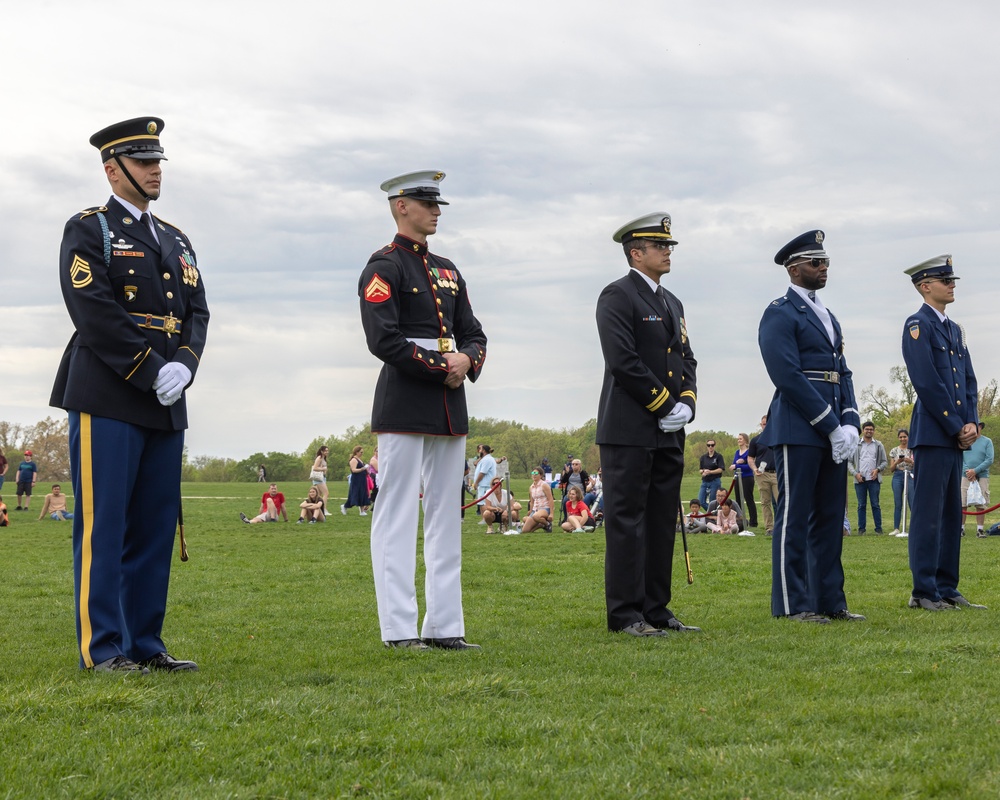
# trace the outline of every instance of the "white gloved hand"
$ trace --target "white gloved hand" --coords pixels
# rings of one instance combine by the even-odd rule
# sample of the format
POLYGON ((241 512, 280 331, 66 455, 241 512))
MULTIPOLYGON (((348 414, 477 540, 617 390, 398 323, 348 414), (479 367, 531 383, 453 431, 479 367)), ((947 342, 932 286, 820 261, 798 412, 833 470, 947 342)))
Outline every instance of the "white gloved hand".
POLYGON ((191 379, 191 372, 184 364, 177 362, 168 362, 160 369, 152 387, 157 394, 158 401, 165 406, 170 406, 178 400, 191 379))
POLYGON ((842 428, 838 427, 831 431, 828 435, 831 445, 832 457, 833 461, 837 464, 843 463, 845 459, 843 452, 842 435, 842 428))
POLYGON ((832 456, 835 463, 840 464, 849 459, 857 445, 859 434, 853 426, 845 425, 837 428, 829 434, 832 448, 832 456))
POLYGON ((693 416, 693 412, 689 405, 682 403, 677 403, 669 414, 659 419, 658 423, 661 431, 666 432, 674 432, 680 430, 690 421, 693 416))

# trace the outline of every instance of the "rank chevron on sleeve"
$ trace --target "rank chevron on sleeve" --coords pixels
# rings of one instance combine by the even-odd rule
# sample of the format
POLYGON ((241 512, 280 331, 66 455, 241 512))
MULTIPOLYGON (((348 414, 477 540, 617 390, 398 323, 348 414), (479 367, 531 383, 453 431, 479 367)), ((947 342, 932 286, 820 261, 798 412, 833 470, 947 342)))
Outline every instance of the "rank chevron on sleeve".
POLYGON ((391 290, 389 284, 376 273, 370 281, 365 290, 365 298, 367 302, 374 303, 381 303, 387 301, 391 296, 391 290))

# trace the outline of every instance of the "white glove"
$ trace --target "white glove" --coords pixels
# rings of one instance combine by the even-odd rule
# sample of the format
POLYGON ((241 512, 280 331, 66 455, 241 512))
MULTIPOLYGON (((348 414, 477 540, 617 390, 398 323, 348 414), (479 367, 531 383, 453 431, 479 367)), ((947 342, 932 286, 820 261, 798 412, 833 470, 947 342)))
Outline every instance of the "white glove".
POLYGON ((840 426, 829 434, 832 450, 832 457, 835 463, 839 464, 849 459, 852 452, 857 445, 858 437, 857 431, 851 426, 840 426))
POLYGON ((168 362, 160 369, 152 387, 157 394, 158 401, 164 406, 170 406, 178 400, 191 379, 191 372, 184 364, 177 362, 168 362))
POLYGON ((669 414, 659 419, 658 423, 661 431, 666 432, 674 432, 679 430, 685 426, 691 419, 693 415, 692 409, 687 405, 683 403, 677 403, 669 414))

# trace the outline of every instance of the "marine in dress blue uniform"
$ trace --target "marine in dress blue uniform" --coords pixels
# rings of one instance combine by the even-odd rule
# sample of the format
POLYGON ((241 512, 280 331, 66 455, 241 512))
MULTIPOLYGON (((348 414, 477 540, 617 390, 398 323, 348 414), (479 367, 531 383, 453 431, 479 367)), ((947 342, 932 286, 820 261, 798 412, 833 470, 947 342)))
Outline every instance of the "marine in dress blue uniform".
POLYGON ((857 445, 860 422, 851 373, 844 356, 844 338, 837 318, 825 308, 816 293, 826 285, 829 262, 822 230, 812 230, 797 237, 780 249, 773 260, 787 269, 792 286, 766 308, 759 325, 759 348, 775 390, 760 441, 773 449, 778 487, 778 502, 772 542, 772 615, 807 622, 827 623, 831 619, 857 620, 865 617, 847 611, 841 555, 846 499, 847 456, 857 445))
POLYGON ((159 197, 163 149, 159 140, 163 120, 144 116, 112 125, 90 138, 99 150, 114 194, 106 205, 78 212, 65 224, 58 273, 64 300, 75 329, 59 365, 50 403, 69 412, 71 470, 75 497, 73 546, 77 629, 81 667, 130 672, 196 669, 195 663, 171 658, 161 638, 180 497, 180 466, 187 419, 185 391, 197 371, 205 343, 209 316, 204 286, 192 244, 181 230, 147 212, 149 201, 159 197))
POLYGON ((679 299, 660 285, 661 277, 670 271, 671 253, 677 242, 672 236, 670 214, 656 211, 625 224, 612 237, 622 245, 631 271, 603 289, 597 303, 596 318, 605 365, 597 419, 597 442, 601 451, 606 537, 605 586, 608 629, 636 636, 663 636, 667 630, 684 631, 699 630, 682 624, 670 609, 672 564, 685 440, 684 425, 693 419, 696 405, 696 362, 687 333, 683 307, 679 299))
POLYGON ((927 260, 906 270, 925 303, 906 320, 902 334, 902 354, 917 397, 911 419, 909 444, 914 453, 914 492, 908 549, 913 586, 909 607, 937 611, 974 606, 958 591, 963 502, 961 497, 962 451, 970 446, 978 434, 977 399, 978 387, 963 330, 943 313, 954 298, 955 280, 951 255, 946 254, 927 260))
POLYGON ((461 489, 458 480, 463 471, 468 420, 464 380, 477 381, 485 361, 487 340, 471 306, 465 279, 451 261, 428 251, 427 237, 436 232, 437 220, 446 201, 439 195, 443 172, 421 171, 399 176, 383 183, 398 230, 393 242, 372 255, 361 275, 358 286, 362 321, 369 351, 383 362, 375 389, 371 427, 379 439, 379 498, 372 517, 371 551, 381 633, 385 646, 418 649, 433 647, 459 650, 479 647, 466 643, 461 588, 461 489), (423 485, 426 614, 418 637, 418 612, 415 583, 418 507, 423 485))

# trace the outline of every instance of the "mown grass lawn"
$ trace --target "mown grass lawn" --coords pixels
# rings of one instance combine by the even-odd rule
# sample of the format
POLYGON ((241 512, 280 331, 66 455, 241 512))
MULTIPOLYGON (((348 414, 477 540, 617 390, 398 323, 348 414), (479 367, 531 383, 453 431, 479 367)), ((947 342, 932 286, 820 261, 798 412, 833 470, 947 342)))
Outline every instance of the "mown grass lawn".
MULTIPOLYGON (((813 627, 774 620, 769 615, 770 539, 690 536, 696 583, 686 586, 681 557, 675 558, 675 613, 705 633, 642 641, 606 633, 603 623, 603 533, 486 536, 471 516, 464 525, 465 608, 468 639, 483 644, 483 653, 386 651, 379 640, 368 547, 369 517, 333 515, 327 525, 242 525, 236 513, 256 511, 262 487, 255 484, 185 484, 185 518, 192 560, 174 565, 165 637, 174 655, 199 661, 200 673, 124 678, 78 671, 75 644, 69 526, 12 511, 14 527, 0 531, 0 797, 171 798, 363 797, 368 798, 987 798, 1000 797, 1000 590, 996 574, 1000 537, 964 541, 962 588, 969 598, 992 605, 990 611, 933 614, 909 610, 906 541, 888 537, 853 537, 845 542, 848 601, 868 622, 813 627)), ((305 483, 281 485, 293 505, 305 495, 305 483)), ((331 485, 332 499, 345 497, 345 484, 331 485)), ((891 523, 891 493, 882 505, 891 523)))

